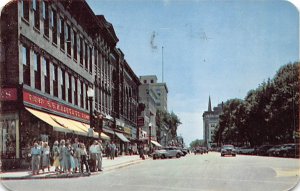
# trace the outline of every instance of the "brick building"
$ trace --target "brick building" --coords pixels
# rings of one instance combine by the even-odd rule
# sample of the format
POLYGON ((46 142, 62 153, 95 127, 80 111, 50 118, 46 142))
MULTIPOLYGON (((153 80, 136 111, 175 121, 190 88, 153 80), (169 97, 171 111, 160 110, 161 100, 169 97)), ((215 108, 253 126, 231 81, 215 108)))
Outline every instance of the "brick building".
POLYGON ((115 140, 121 150, 125 150, 128 141, 136 139, 136 120, 139 80, 126 61, 123 52, 115 46, 119 40, 116 35, 112 25, 101 15, 95 15, 87 3, 83 0, 54 1, 38 0, 19 0, 13 1, 6 5, 1 14, 0 47, 0 85, 1 89, 0 106, 1 111, 0 122, 0 151, 2 159, 13 160, 25 159, 26 155, 27 144, 31 145, 34 140, 48 141, 51 145, 55 140, 78 137, 87 142, 99 137, 96 131, 90 135, 90 109, 104 118, 101 130, 101 138, 105 140, 115 140), (94 88, 94 96, 91 109, 88 102, 87 93, 88 88, 94 88))

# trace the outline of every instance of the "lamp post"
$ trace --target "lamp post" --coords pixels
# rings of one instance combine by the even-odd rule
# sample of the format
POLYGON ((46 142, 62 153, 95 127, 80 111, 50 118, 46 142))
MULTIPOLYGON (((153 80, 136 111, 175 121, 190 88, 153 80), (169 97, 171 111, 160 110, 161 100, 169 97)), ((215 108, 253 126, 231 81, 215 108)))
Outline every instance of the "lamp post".
POLYGON ((94 128, 93 111, 92 104, 94 95, 94 91, 93 88, 89 87, 87 91, 87 94, 89 102, 90 116, 90 128, 94 128))
POLYGON ((165 143, 164 146, 167 146, 166 135, 166 133, 164 133, 164 139, 165 143))
POLYGON ((149 149, 151 152, 151 132, 152 124, 150 121, 149 126, 149 149))

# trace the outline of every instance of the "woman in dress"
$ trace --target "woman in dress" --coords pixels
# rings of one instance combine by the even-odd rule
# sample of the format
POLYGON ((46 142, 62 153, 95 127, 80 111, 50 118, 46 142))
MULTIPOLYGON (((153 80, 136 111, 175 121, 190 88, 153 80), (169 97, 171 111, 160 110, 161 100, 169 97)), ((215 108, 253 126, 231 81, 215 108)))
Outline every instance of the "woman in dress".
POLYGON ((50 148, 47 142, 44 142, 43 145, 42 150, 41 148, 42 152, 42 168, 41 166, 43 173, 44 171, 45 170, 43 169, 48 168, 48 172, 50 172, 50 148))
POLYGON ((55 171, 59 171, 60 162, 59 161, 59 145, 58 141, 55 141, 52 149, 53 161, 53 166, 55 167, 55 171))
POLYGON ((32 173, 33 175, 38 174, 39 174, 39 169, 40 161, 41 151, 39 147, 38 148, 38 143, 35 142, 33 147, 31 148, 32 166, 32 173))

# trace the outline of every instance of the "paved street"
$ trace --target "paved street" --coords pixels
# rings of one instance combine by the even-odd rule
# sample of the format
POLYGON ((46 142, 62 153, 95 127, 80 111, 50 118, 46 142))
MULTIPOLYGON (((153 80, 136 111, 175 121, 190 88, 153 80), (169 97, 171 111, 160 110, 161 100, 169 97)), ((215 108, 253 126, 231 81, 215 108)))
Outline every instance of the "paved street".
POLYGON ((178 159, 156 160, 149 159, 139 163, 122 168, 108 171, 93 176, 67 179, 52 179, 30 180, 6 180, 1 183, 11 190, 16 191, 47 191, 62 190, 66 191, 89 190, 108 190, 112 191, 116 190, 120 191, 135 190, 151 191, 156 190, 172 190, 185 191, 206 190, 225 191, 223 190, 238 191, 242 190, 245 191, 249 190, 262 191, 281 191, 291 189, 299 180, 299 160, 295 159, 278 158, 270 157, 247 156, 239 155, 236 157, 220 157, 220 153, 210 153, 206 155, 190 155, 178 159))

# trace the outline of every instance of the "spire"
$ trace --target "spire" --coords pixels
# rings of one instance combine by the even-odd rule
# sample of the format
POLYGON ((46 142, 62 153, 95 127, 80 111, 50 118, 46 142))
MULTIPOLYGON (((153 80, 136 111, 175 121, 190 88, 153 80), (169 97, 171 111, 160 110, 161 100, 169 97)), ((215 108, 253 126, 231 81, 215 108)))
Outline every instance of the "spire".
POLYGON ((208 112, 212 112, 211 105, 211 99, 209 95, 209 97, 208 110, 208 112))

